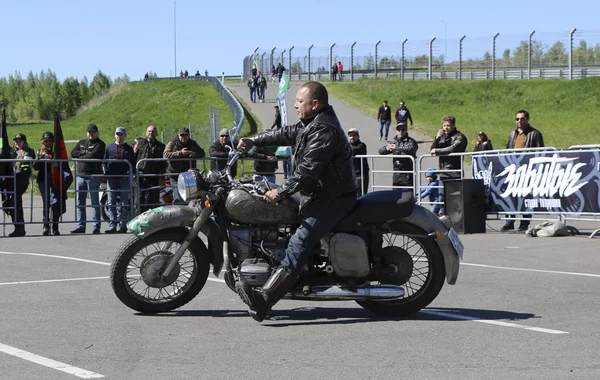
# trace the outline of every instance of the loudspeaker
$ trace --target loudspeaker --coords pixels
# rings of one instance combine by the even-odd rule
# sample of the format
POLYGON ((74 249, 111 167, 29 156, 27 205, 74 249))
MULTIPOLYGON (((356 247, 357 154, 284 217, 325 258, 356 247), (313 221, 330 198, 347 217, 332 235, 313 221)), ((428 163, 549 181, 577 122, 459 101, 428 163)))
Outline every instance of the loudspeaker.
POLYGON ((443 181, 444 189, 444 202, 446 214, 450 217, 457 233, 486 233, 486 226, 485 187, 483 180, 477 179, 458 179, 454 180, 448 179, 443 181))

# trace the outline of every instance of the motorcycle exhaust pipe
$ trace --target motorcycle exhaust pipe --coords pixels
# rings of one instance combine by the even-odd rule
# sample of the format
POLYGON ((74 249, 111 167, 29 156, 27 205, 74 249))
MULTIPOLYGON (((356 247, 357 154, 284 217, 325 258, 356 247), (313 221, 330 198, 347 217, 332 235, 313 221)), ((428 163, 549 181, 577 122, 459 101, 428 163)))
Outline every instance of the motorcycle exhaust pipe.
POLYGON ((394 299, 402 297, 404 294, 404 289, 401 287, 390 285, 385 286, 357 287, 353 290, 342 288, 338 286, 320 286, 306 287, 300 292, 295 293, 289 298, 303 300, 329 301, 350 300, 386 299, 394 299))

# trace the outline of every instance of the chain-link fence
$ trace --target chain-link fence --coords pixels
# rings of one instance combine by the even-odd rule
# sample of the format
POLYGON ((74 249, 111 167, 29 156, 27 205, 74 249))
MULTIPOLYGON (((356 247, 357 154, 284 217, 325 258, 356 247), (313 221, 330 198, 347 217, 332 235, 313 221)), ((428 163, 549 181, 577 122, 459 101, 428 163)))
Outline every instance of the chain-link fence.
POLYGON ((263 49, 257 48, 243 60, 243 76, 248 77, 253 66, 265 73, 270 73, 272 65, 276 66, 281 62, 293 80, 325 80, 330 78, 333 64, 341 61, 343 67, 343 78, 348 81, 366 77, 386 77, 395 76, 404 79, 500 79, 561 78, 575 79, 590 76, 600 76, 600 30, 578 30, 574 27, 571 31, 553 32, 532 32, 528 34, 497 34, 490 36, 433 37, 429 39, 394 41, 380 41, 369 43, 333 44, 326 46, 318 46, 263 49))

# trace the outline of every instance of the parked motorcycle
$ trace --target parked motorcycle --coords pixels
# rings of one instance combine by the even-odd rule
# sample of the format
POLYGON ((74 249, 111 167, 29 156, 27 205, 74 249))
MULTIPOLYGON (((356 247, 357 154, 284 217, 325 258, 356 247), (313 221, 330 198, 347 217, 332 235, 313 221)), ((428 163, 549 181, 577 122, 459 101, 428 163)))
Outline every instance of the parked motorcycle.
MULTIPOLYGON (((214 170, 204 174, 195 170, 179 174, 178 190, 188 206, 175 205, 155 208, 136 217, 127 224, 133 235, 117 253, 111 267, 111 283, 116 296, 127 306, 140 312, 149 313, 167 312, 185 305, 201 291, 207 280, 211 264, 215 277, 224 269, 225 284, 235 293, 235 283, 242 278, 253 287, 262 287, 284 256, 289 239, 301 222, 298 194, 275 205, 263 201, 264 193, 277 185, 264 181, 255 183, 250 179, 232 180, 229 170, 242 153, 238 150, 233 154, 224 174, 214 170), (204 243, 199 234, 205 235, 208 245, 204 243)), ((299 280, 285 298, 310 301, 354 300, 362 307, 378 315, 403 316, 417 312, 432 302, 441 290, 445 279, 450 285, 456 282, 463 251, 462 243, 452 228, 444 225, 436 215, 416 204, 411 191, 391 190, 368 193, 359 198, 355 209, 335 226, 313 251, 308 264, 301 272, 299 280)))

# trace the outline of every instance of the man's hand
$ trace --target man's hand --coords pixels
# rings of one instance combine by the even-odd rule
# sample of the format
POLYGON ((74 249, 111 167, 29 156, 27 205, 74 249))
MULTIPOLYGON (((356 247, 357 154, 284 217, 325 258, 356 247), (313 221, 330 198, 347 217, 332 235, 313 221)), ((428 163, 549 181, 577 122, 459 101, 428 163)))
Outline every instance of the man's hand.
POLYGON ((436 150, 437 149, 431 149, 431 155, 435 156, 436 150))
POLYGON ((386 150, 390 152, 392 152, 395 148, 395 144, 387 144, 386 146, 386 150))
POLYGON ((241 138, 238 144, 238 148, 243 148, 247 151, 251 149, 254 145, 254 141, 250 138, 241 138))
POLYGON ((277 161, 277 157, 273 156, 267 156, 267 160, 270 161, 277 161))
POLYGON ((281 200, 281 198, 278 193, 277 189, 272 189, 268 191, 267 191, 263 197, 264 200, 268 203, 274 204, 281 200))

